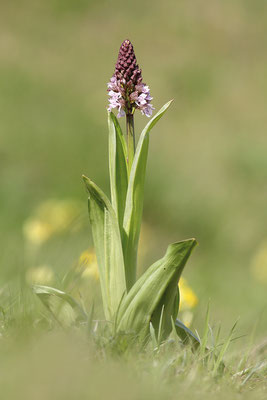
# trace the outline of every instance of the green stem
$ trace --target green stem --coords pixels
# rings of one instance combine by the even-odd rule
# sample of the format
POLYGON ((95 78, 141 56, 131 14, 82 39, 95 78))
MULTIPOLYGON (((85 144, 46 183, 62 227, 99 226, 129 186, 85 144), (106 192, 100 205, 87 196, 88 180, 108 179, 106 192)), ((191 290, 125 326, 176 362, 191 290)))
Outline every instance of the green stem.
POLYGON ((135 151, 135 142, 134 123, 134 118, 133 114, 126 114, 126 124, 127 140, 128 158, 127 156, 128 166, 128 174, 130 174, 131 169, 134 157, 135 151))

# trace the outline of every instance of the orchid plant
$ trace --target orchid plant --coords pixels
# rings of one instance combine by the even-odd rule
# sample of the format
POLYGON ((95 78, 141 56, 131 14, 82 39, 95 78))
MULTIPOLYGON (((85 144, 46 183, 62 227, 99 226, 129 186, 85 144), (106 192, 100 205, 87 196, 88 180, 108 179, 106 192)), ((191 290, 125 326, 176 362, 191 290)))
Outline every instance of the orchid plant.
MULTIPOLYGON (((154 109, 151 103, 152 99, 149 88, 143 81, 142 72, 138 65, 132 43, 126 39, 121 45, 114 73, 108 84, 109 105, 108 110, 109 150, 109 168, 111 199, 93 182, 88 177, 82 176, 89 195, 88 203, 89 215, 99 271, 103 307, 106 320, 113 322, 116 332, 134 332, 142 343, 146 343, 149 337, 156 338, 159 342, 167 338, 174 328, 183 340, 191 339, 195 345, 199 343, 197 337, 177 319, 179 304, 179 290, 178 283, 184 267, 196 243, 195 238, 170 244, 164 257, 154 263, 137 279, 136 273, 139 237, 142 219, 145 177, 148 153, 150 132, 171 105, 171 101, 165 104, 150 120, 142 131, 136 144, 134 124, 134 115, 139 109, 144 116, 151 117, 154 109), (126 136, 124 134, 117 117, 126 119, 126 136), (118 110, 118 117, 111 110, 118 110)), ((56 289, 35 285, 34 289, 46 306, 51 308, 49 301, 51 295, 65 300, 75 312, 77 322, 85 318, 84 312, 76 301, 65 293, 56 289)))

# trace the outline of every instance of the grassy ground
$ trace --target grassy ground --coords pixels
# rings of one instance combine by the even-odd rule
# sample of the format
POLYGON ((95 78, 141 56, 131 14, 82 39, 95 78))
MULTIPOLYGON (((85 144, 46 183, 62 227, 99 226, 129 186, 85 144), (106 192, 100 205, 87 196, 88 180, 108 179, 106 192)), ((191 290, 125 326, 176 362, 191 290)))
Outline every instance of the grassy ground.
MULTIPOLYGON (((111 398, 177 398, 182 392, 185 397, 233 397, 264 398, 264 368, 259 369, 242 387, 245 377, 231 378, 239 369, 238 363, 248 349, 254 331, 248 367, 259 366, 266 357, 261 346, 266 337, 267 235, 266 229, 267 127, 266 35, 267 7, 264 0, 248 1, 162 1, 128 3, 120 1, 52 0, 13 0, 0 3, 0 264, 2 322, 2 342, 0 346, 1 371, 0 376, 1 388, 7 397, 38 398, 46 397, 67 398, 103 397, 107 395, 111 398), (175 101, 168 113, 152 133, 148 169, 141 250, 140 271, 164 254, 168 243, 194 236, 200 242, 184 274, 200 300, 192 327, 202 333, 207 303, 211 298, 211 326, 215 329, 222 323, 222 337, 226 337, 235 320, 240 317, 235 336, 248 335, 231 344, 228 353, 229 372, 217 380, 179 344, 158 354, 132 355, 120 361, 96 350, 95 345, 78 333, 68 335, 52 330, 44 310, 28 289, 21 290, 30 268, 46 265, 54 272, 54 286, 62 287, 62 277, 75 266, 81 252, 92 244, 86 206, 86 195, 80 178, 84 172, 108 192, 106 105, 106 84, 112 73, 120 43, 127 37, 133 42, 145 80, 150 86, 156 109, 173 97, 175 101), (75 202, 80 210, 66 229, 55 233, 41 245, 28 244, 23 233, 26 221, 33 216, 37 207, 49 199, 75 202), (167 368, 171 353, 176 361, 167 368)), ((98 296, 98 288, 89 283, 82 288, 87 306, 98 296)), ((136 123, 139 130, 146 121, 138 116, 136 123)), ((100 305, 96 300, 96 314, 101 315, 100 305)))

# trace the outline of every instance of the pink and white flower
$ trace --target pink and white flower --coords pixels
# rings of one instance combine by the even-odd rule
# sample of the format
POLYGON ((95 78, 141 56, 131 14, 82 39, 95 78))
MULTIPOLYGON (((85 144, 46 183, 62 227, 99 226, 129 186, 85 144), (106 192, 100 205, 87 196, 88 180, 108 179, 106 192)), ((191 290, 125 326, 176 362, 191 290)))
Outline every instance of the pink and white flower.
POLYGON ((151 97, 149 88, 146 84, 142 82, 142 78, 141 69, 139 69, 133 47, 129 40, 125 40, 122 44, 120 48, 114 74, 107 85, 108 85, 109 104, 108 111, 115 109, 119 110, 118 117, 121 117, 126 115, 133 114, 136 109, 140 110, 143 115, 150 117, 154 109, 151 103, 152 97, 151 97))

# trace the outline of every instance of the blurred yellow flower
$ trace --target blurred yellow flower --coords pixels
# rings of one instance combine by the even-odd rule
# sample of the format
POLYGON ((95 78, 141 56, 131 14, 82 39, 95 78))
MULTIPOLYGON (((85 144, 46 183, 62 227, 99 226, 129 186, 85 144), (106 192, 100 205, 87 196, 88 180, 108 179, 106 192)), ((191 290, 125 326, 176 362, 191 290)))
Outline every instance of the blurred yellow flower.
POLYGON ((79 260, 79 267, 82 268, 82 277, 87 278, 87 277, 96 279, 97 281, 99 278, 99 274, 96 256, 95 252, 92 250, 85 250, 85 251, 81 253, 79 260))
POLYGON ((31 243, 39 245, 46 241, 51 235, 52 231, 50 225, 37 219, 32 218, 28 218, 30 219, 26 220, 23 226, 23 232, 26 239, 31 243))
POLYGON ((251 272, 255 279, 262 283, 267 283, 267 240, 263 241, 265 242, 262 242, 252 259, 251 264, 251 272))
POLYGON ((36 284, 41 284, 45 285, 49 284, 53 281, 54 277, 54 273, 52 269, 49 266, 45 265, 41 265, 41 266, 30 268, 26 271, 26 275, 25 277, 26 281, 29 285, 36 284))
POLYGON ((192 289, 187 283, 187 282, 184 278, 180 278, 179 284, 180 296, 180 308, 179 306, 180 311, 187 310, 193 308, 197 305, 198 301, 198 299, 196 295, 192 289))
POLYGON ((47 240, 53 235, 63 232, 71 227, 73 229, 78 227, 77 220, 80 214, 81 207, 79 202, 71 200, 56 200, 50 199, 40 204, 35 210, 32 217, 28 218, 23 225, 23 232, 27 240, 31 243, 40 245, 47 240))
POLYGON ((189 310, 186 310, 182 312, 181 315, 179 313, 179 317, 185 326, 189 328, 190 327, 193 320, 194 314, 193 316, 193 312, 189 310))
POLYGON ((40 220, 46 221, 52 228, 54 233, 63 231, 79 217, 81 208, 79 202, 71 200, 60 200, 50 199, 40 204, 36 210, 36 214, 40 220))

